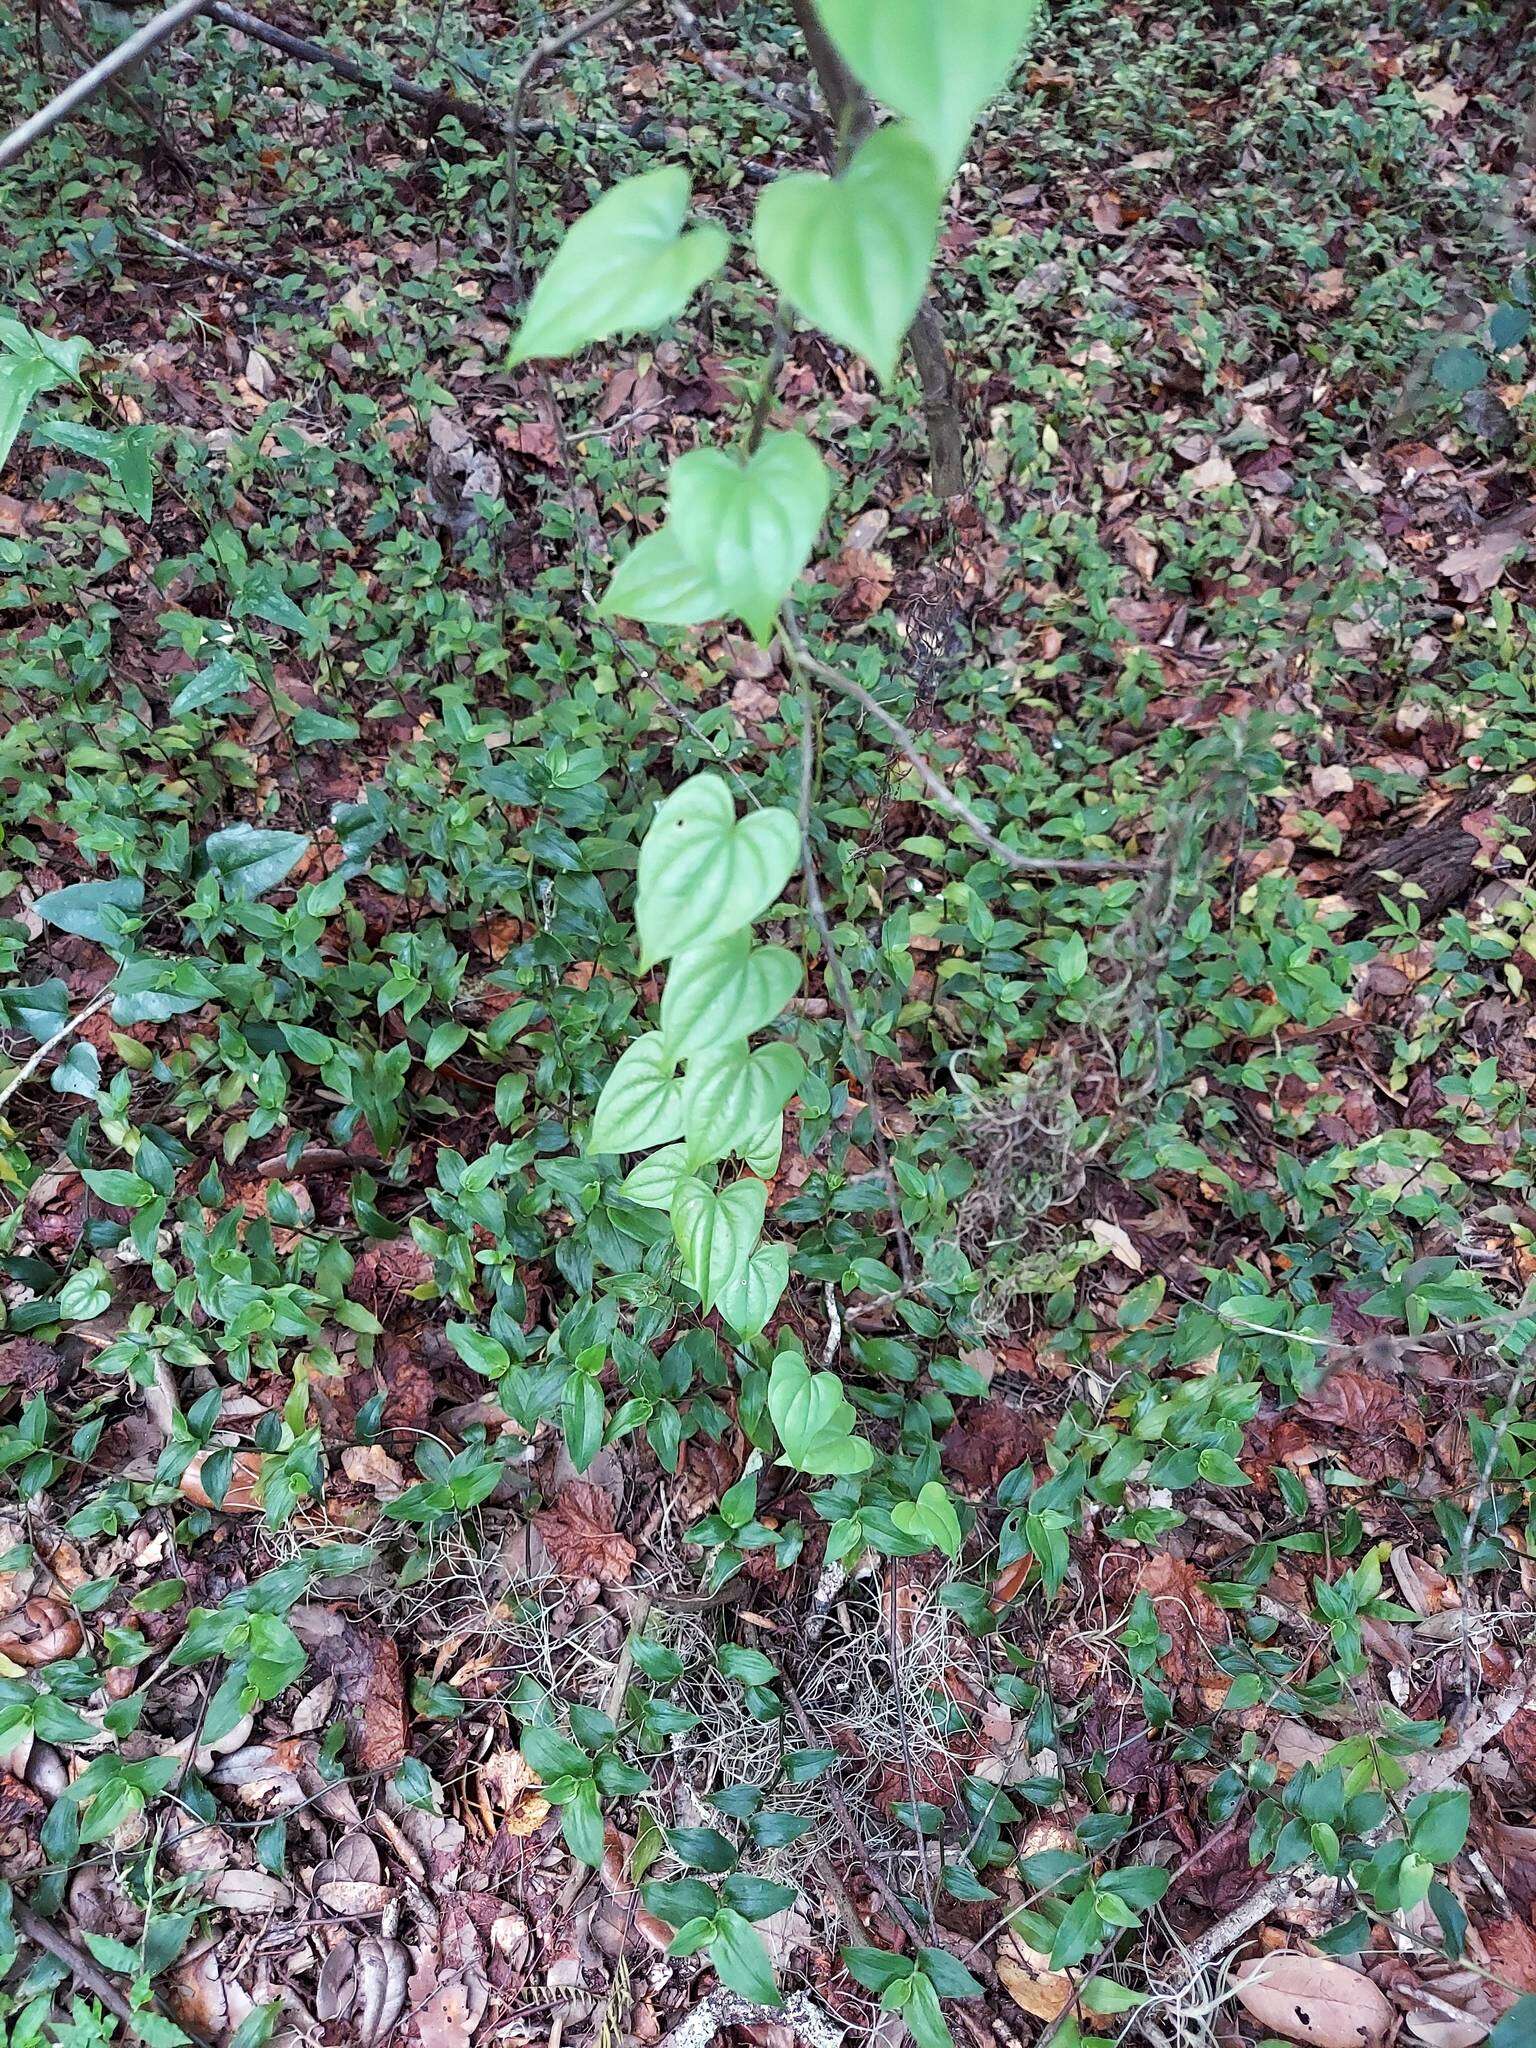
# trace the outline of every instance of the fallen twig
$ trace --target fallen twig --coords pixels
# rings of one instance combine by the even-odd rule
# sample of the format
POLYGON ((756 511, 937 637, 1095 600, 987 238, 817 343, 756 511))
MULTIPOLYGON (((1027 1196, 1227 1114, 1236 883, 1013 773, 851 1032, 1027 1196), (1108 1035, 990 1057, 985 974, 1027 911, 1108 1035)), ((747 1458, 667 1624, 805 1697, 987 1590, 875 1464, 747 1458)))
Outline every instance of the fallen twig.
MULTIPOLYGON (((139 2038, 141 2014, 137 2014, 114 1982, 87 1953, 50 1921, 45 1919, 23 1900, 12 1899, 12 1916, 18 1933, 28 1942, 64 1963, 77 1983, 126 2026, 132 2037, 139 2038)), ((206 2039, 183 2025, 183 2034, 200 2048, 210 2048, 206 2039)))
POLYGON ((52 1051, 79 1030, 87 1019, 101 1010, 111 1001, 115 990, 110 982, 80 1012, 70 1018, 37 1049, 0 1090, 0 1107, 4 1106, 35 1074, 52 1051))

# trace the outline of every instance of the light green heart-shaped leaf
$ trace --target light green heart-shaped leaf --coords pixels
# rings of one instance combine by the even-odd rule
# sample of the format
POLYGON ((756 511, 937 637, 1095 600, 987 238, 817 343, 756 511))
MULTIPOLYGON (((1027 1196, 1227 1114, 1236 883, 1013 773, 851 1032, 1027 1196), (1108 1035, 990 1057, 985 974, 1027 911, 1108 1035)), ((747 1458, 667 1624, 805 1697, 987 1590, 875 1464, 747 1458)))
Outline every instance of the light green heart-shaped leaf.
POLYGON ((716 449, 699 449, 677 459, 668 476, 668 519, 663 529, 641 541, 619 566, 604 597, 601 610, 657 624, 693 624, 716 618, 740 617, 761 643, 770 637, 782 603, 807 563, 830 501, 832 478, 825 462, 805 435, 771 432, 745 462, 716 449))
POLYGON ((745 1338, 759 1335, 765 1328, 787 1286, 789 1266, 787 1247, 779 1242, 760 1245, 748 1261, 745 1271, 721 1289, 717 1304, 722 1317, 738 1336, 745 1338))
POLYGON ((661 1004, 661 1031, 679 1059, 735 1039, 745 1039, 774 1020, 800 985, 802 967, 794 954, 779 946, 753 946, 749 932, 744 930, 685 949, 674 957, 661 1004))
POLYGON ((762 1129, 751 1134, 740 1147, 740 1156, 753 1173, 766 1180, 770 1179, 778 1170, 782 1154, 784 1133, 784 1119, 782 1113, 773 1118, 762 1129))
POLYGON ((693 451, 675 462, 669 481, 669 524, 683 553, 722 593, 724 613, 741 617, 760 643, 770 638, 781 605, 808 561, 831 498, 831 476, 824 459, 805 435, 795 432, 769 432, 745 463, 715 448, 693 451))
POLYGON ((943 188, 939 170, 928 148, 910 128, 896 123, 869 135, 839 178, 801 172, 777 179, 760 195, 753 238, 759 265, 798 311, 832 337, 866 358, 886 385, 893 377, 901 344, 920 303, 935 250, 943 188))
POLYGON ((937 1547, 949 1559, 958 1557, 963 1540, 957 1513, 944 1486, 939 1481, 929 1481, 922 1487, 916 1501, 900 1503, 891 1510, 892 1522, 903 1534, 937 1547))
POLYGON ((794 1049, 781 1041, 750 1052, 745 1041, 741 1040, 698 1053, 689 1060, 683 1080, 684 1133, 692 1159, 718 1159, 738 1150, 782 1109, 804 1076, 804 1062, 794 1049))
POLYGON ((976 116, 1009 79, 1024 41, 1041 13, 1041 0, 818 0, 818 13, 845 62, 868 91, 907 118, 947 179, 963 157, 976 116))
POLYGON ((760 1234, 766 1208, 766 1188, 761 1181, 745 1177, 716 1192, 692 1177, 680 1181, 670 1210, 674 1236, 683 1260, 685 1275, 698 1292, 705 1310, 715 1305, 723 1291, 744 1275, 760 1234))
POLYGON ((799 821, 783 808, 761 809, 738 821, 728 786, 720 776, 705 771, 691 778, 660 805, 640 849, 637 874, 636 916, 643 969, 706 938, 722 938, 749 924, 776 899, 799 860, 799 821))
POLYGON ((676 317, 698 286, 722 267, 729 240, 719 227, 704 226, 681 232, 690 201, 690 181, 684 169, 669 167, 626 179, 607 192, 569 229, 537 285, 511 346, 509 368, 534 357, 563 358, 600 339, 656 329, 676 317))
POLYGON ((724 595, 715 582, 684 554, 672 529, 667 526, 641 539, 621 561, 602 600, 600 612, 641 620, 651 625, 694 625, 725 617, 728 610, 724 595))
POLYGON ((687 1148, 680 1144, 669 1144, 637 1164, 619 1185, 618 1194, 640 1206, 670 1211, 678 1184, 690 1173, 695 1162, 689 1159, 687 1148))
POLYGON ((682 1133, 682 1084, 676 1073, 676 1063, 660 1033, 650 1031, 637 1040, 621 1055, 598 1099, 587 1149, 593 1153, 619 1153, 666 1145, 682 1133))
POLYGON ((840 1382, 832 1372, 812 1372, 798 1353, 781 1351, 773 1360, 768 1391, 769 1412, 783 1449, 782 1463, 811 1476, 850 1476, 868 1469, 873 1459, 872 1447, 855 1433, 857 1414, 843 1394, 840 1382))

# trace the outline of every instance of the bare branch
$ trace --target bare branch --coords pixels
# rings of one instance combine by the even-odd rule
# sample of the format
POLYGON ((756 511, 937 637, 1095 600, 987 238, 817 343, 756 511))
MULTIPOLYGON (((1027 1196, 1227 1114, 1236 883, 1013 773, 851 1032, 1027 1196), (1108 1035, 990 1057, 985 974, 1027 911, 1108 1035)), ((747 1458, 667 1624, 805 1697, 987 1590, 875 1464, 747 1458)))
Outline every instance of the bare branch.
POLYGON ((0 170, 19 160, 33 145, 87 104, 96 94, 196 16, 203 8, 206 0, 173 0, 72 82, 45 105, 0 139, 0 170))
POLYGON ((80 1029, 87 1019, 101 1010, 111 1001, 116 990, 110 984, 102 990, 77 1014, 66 1022, 38 1047, 19 1070, 0 1089, 0 1107, 4 1106, 36 1073, 51 1052, 80 1029))

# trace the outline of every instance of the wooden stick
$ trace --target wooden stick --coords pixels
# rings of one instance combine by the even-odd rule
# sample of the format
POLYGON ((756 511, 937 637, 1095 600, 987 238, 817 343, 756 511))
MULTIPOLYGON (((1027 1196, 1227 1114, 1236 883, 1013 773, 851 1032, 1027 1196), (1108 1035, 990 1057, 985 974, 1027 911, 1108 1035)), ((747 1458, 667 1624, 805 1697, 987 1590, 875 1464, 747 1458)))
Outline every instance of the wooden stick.
POLYGON ((88 1018, 103 1009, 113 998, 116 989, 110 984, 102 990, 76 1015, 68 1020, 42 1044, 0 1090, 0 1107, 4 1106, 36 1073, 50 1052, 75 1033, 88 1018))
POLYGON ((37 142, 83 107, 101 90, 202 11, 206 0, 172 0, 163 8, 42 107, 0 139, 0 170, 20 159, 37 142))

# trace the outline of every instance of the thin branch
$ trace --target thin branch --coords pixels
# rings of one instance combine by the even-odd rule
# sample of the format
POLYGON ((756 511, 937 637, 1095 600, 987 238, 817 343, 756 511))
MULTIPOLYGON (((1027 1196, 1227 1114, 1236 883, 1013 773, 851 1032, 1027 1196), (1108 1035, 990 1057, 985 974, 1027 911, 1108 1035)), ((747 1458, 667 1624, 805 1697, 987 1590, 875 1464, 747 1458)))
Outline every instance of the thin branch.
POLYGON ((42 1044, 0 1090, 0 1108, 4 1106, 35 1074, 52 1051, 79 1030, 86 1020, 107 1006, 116 991, 110 984, 102 990, 76 1015, 69 1019, 42 1044))
MULTIPOLYGON (((28 1942, 65 1964, 77 1984, 124 2024, 132 2036, 138 2037, 138 2015, 110 1977, 68 1936, 19 1897, 13 1900, 12 1913, 17 1931, 28 1942)), ((189 2038, 201 2048, 209 2048, 203 2036, 184 2028, 189 2038)))
POLYGON ((516 79, 505 126, 506 140, 505 177, 507 188, 503 260, 505 269, 515 273, 520 223, 519 180, 523 112, 527 94, 538 72, 576 42, 610 24, 632 4, 634 0, 604 0, 604 4, 579 18, 575 23, 537 44, 524 63, 516 79))
POLYGON ((17 161, 37 142, 86 105, 96 94, 193 19, 202 10, 206 0, 173 0, 39 109, 0 139, 0 170, 17 161))
POLYGON ((918 1266, 901 1212, 900 1195, 882 1126, 880 1100, 875 1080, 874 1063, 865 1039, 849 981, 839 955, 817 872, 810 830, 815 764, 815 696, 808 679, 803 676, 799 824, 807 908, 816 928, 826 964, 826 977, 842 1016, 869 1111, 876 1164, 886 1192, 904 1289, 914 1287, 918 1266))
POLYGON ((279 282, 268 274, 254 269, 236 260, 197 248, 137 218, 130 218, 124 222, 129 232, 181 260, 201 266, 219 274, 229 276, 266 291, 277 291, 279 282))
POLYGON ((852 700, 890 734, 936 804, 968 827, 995 858, 1017 874, 1098 877, 1139 873, 1139 865, 1117 859, 1021 855, 997 838, 965 800, 955 793, 922 756, 916 736, 860 683, 820 660, 807 649, 789 605, 782 612, 782 639, 792 665, 804 676, 809 675, 852 700))
POLYGON ((746 452, 749 457, 759 449, 773 407, 778 379, 786 361, 791 334, 792 320, 784 301, 780 299, 776 311, 769 353, 758 394, 748 421, 746 452))

